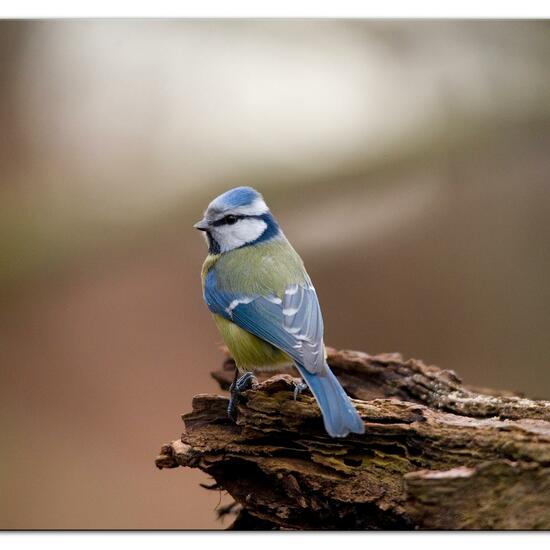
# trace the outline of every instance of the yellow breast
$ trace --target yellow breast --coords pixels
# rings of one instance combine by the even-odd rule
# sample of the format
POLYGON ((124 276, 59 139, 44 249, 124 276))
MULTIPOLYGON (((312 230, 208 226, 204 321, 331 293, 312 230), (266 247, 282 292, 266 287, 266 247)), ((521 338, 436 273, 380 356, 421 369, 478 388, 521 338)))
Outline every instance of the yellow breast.
POLYGON ((276 366, 284 363, 291 364, 292 360, 288 355, 265 341, 246 331, 230 321, 214 313, 213 317, 219 331, 223 339, 236 363, 239 370, 244 371, 252 370, 256 367, 263 367, 276 366))

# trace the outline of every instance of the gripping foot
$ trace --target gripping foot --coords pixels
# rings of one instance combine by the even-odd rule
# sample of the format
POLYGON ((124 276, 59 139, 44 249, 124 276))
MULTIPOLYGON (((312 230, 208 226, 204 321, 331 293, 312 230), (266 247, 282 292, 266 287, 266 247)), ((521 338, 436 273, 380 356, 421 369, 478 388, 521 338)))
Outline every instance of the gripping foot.
POLYGON ((236 419, 236 408, 241 393, 251 388, 256 380, 252 372, 246 372, 243 376, 239 377, 236 371, 235 381, 231 385, 229 389, 230 393, 230 398, 227 410, 228 417, 235 422, 236 419))
POLYGON ((304 390, 308 388, 307 384, 303 382, 298 382, 300 383, 295 384, 294 392, 293 397, 294 395, 294 401, 296 401, 298 397, 304 390))

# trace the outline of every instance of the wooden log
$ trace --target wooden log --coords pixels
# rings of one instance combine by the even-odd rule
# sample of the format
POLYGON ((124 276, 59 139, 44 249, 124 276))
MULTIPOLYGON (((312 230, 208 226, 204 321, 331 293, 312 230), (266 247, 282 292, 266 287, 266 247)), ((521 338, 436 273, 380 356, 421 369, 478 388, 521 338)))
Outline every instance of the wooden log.
MULTIPOLYGON (((227 419, 227 397, 205 394, 194 396, 191 412, 183 415, 185 431, 180 438, 163 447, 155 462, 159 468, 189 467, 200 469, 214 478, 216 487, 228 491, 239 506, 233 529, 550 529, 550 402, 530 400, 510 392, 482 389, 464 385, 456 374, 415 360, 404 361, 399 354, 372 356, 359 352, 328 349, 328 362, 355 404, 366 426, 366 434, 334 439, 326 434, 317 404, 307 391, 293 401, 294 372, 290 366, 275 375, 258 373, 259 384, 243 395, 236 424, 227 419)), ((234 364, 230 359, 213 376, 225 390, 233 380, 234 364)))

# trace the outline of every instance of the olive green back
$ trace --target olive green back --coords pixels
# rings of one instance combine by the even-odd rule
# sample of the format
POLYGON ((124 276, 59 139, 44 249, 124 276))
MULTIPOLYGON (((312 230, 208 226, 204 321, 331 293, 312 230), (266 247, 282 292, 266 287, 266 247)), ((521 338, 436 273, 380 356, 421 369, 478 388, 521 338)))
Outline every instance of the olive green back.
POLYGON ((204 263, 202 275, 203 283, 208 270, 215 265, 217 274, 217 283, 220 290, 238 294, 243 293, 249 295, 276 295, 282 298, 286 287, 290 284, 310 281, 302 261, 297 253, 286 239, 282 237, 254 246, 246 246, 217 256, 209 255, 204 263))

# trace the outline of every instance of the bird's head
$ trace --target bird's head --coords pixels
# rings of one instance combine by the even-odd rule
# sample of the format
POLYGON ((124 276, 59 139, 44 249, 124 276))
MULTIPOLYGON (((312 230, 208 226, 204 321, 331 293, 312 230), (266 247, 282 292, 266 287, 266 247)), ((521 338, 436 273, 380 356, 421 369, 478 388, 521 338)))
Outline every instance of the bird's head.
POLYGON ((204 231, 209 247, 209 252, 213 254, 223 253, 240 247, 258 244, 281 235, 278 224, 271 214, 261 194, 250 187, 236 187, 220 195, 211 202, 205 212, 203 218, 193 226, 199 230, 204 231))

